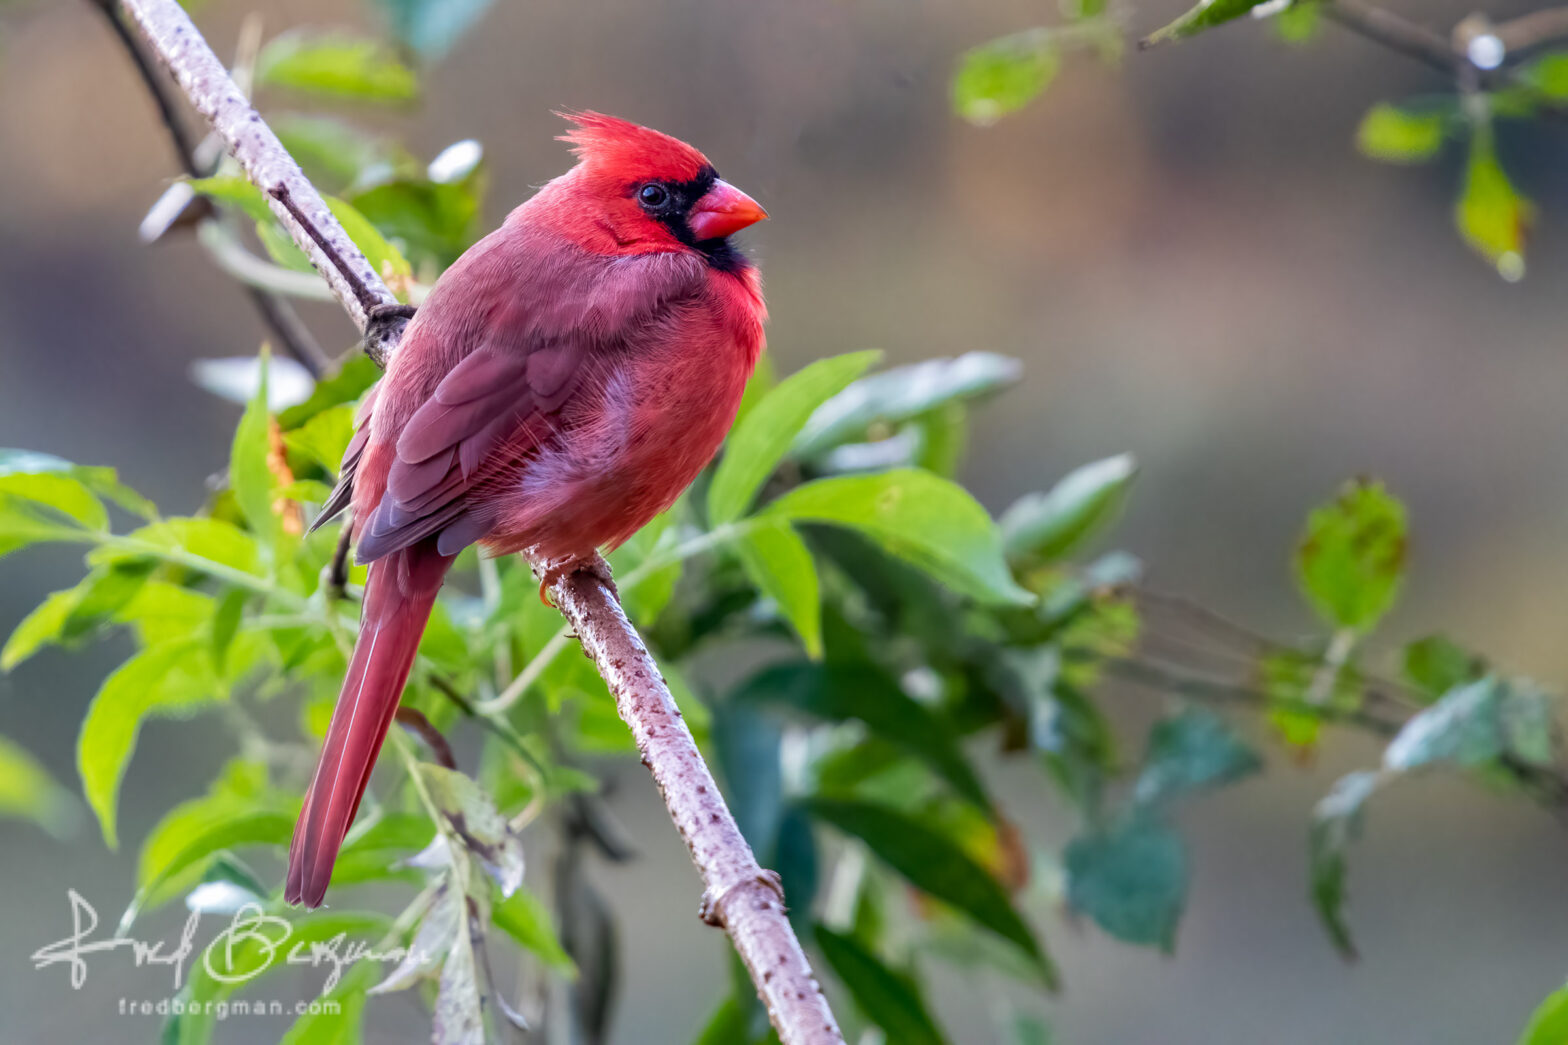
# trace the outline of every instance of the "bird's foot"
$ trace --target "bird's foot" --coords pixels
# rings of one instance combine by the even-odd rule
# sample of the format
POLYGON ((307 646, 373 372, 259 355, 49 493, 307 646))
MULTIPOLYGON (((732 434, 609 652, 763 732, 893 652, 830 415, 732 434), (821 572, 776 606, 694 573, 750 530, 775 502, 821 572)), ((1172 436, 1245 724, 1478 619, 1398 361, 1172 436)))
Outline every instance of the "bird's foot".
POLYGON ((619 602, 619 595, 610 566, 602 556, 596 552, 586 557, 565 556, 535 564, 534 569, 540 581, 540 599, 546 605, 553 605, 548 595, 549 589, 566 577, 579 572, 586 573, 602 583, 619 602))
POLYGON ((413 318, 417 311, 417 305, 394 303, 383 303, 371 307, 366 314, 365 342, 370 343, 385 341, 390 328, 396 323, 404 323, 413 318))

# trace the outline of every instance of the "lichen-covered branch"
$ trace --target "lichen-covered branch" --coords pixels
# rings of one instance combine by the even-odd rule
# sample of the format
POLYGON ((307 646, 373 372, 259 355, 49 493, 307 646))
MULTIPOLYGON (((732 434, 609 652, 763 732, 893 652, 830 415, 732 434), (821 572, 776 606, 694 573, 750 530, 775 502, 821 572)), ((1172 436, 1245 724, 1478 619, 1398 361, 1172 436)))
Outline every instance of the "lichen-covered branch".
MULTIPOLYGON (((737 827, 656 666, 609 587, 594 573, 580 571, 557 580, 551 593, 605 679, 704 881, 702 916, 726 930, 743 959, 784 1045, 842 1045, 843 1038, 788 920, 776 875, 763 870, 737 827)), ((380 321, 397 302, 270 129, 239 90, 176 0, 124 0, 125 8, 192 103, 222 137, 248 177, 265 192, 281 223, 323 276, 357 327, 367 335, 366 351, 383 366, 402 333, 402 321, 380 321)))

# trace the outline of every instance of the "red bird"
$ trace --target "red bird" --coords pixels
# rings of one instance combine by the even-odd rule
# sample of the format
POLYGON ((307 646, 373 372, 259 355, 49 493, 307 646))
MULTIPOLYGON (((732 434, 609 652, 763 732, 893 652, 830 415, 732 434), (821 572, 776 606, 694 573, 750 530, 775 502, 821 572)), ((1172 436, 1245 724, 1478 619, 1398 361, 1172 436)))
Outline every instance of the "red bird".
POLYGON ((502 226, 466 252, 440 277, 408 326, 383 380, 367 395, 335 489, 317 525, 351 505, 358 562, 370 564, 358 641, 291 844, 285 899, 314 908, 323 900, 335 860, 391 723, 436 595, 456 554, 477 540, 495 555, 521 551, 550 561, 552 578, 624 540, 676 500, 718 450, 763 346, 765 311, 757 269, 727 241, 729 236, 767 216, 758 203, 721 179, 701 152, 662 133, 599 113, 568 115, 577 164, 512 212, 502 226))

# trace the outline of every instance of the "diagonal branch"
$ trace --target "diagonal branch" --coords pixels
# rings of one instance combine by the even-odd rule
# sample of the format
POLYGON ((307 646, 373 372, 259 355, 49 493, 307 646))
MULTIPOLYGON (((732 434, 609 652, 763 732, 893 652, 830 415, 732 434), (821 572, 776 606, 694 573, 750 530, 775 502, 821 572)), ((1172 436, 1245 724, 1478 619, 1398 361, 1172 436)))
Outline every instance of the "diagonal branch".
MULTIPOLYGON (((558 579, 551 592, 613 693, 705 884, 702 914, 712 924, 724 927, 745 963, 784 1045, 842 1045, 843 1037, 788 920, 776 876, 761 869, 724 802, 656 666, 610 589, 596 577, 582 571, 558 579)), ((124 0, 125 8, 197 110, 213 125, 252 182, 265 191, 279 220, 326 280, 356 326, 366 334, 366 351, 382 366, 402 335, 402 319, 383 320, 375 313, 398 303, 264 121, 243 96, 176 0, 124 0)))

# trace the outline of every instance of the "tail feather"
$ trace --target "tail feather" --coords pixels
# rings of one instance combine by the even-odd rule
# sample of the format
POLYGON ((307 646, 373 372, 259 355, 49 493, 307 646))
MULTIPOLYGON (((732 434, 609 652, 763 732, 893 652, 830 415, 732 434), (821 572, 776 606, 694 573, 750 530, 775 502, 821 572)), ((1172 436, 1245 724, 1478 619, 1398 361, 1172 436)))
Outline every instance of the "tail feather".
POLYGON ((390 727, 436 596, 453 558, 439 554, 432 539, 397 551, 371 565, 365 593, 360 633, 290 847, 285 900, 314 908, 322 902, 337 855, 364 793, 375 761, 390 727))

